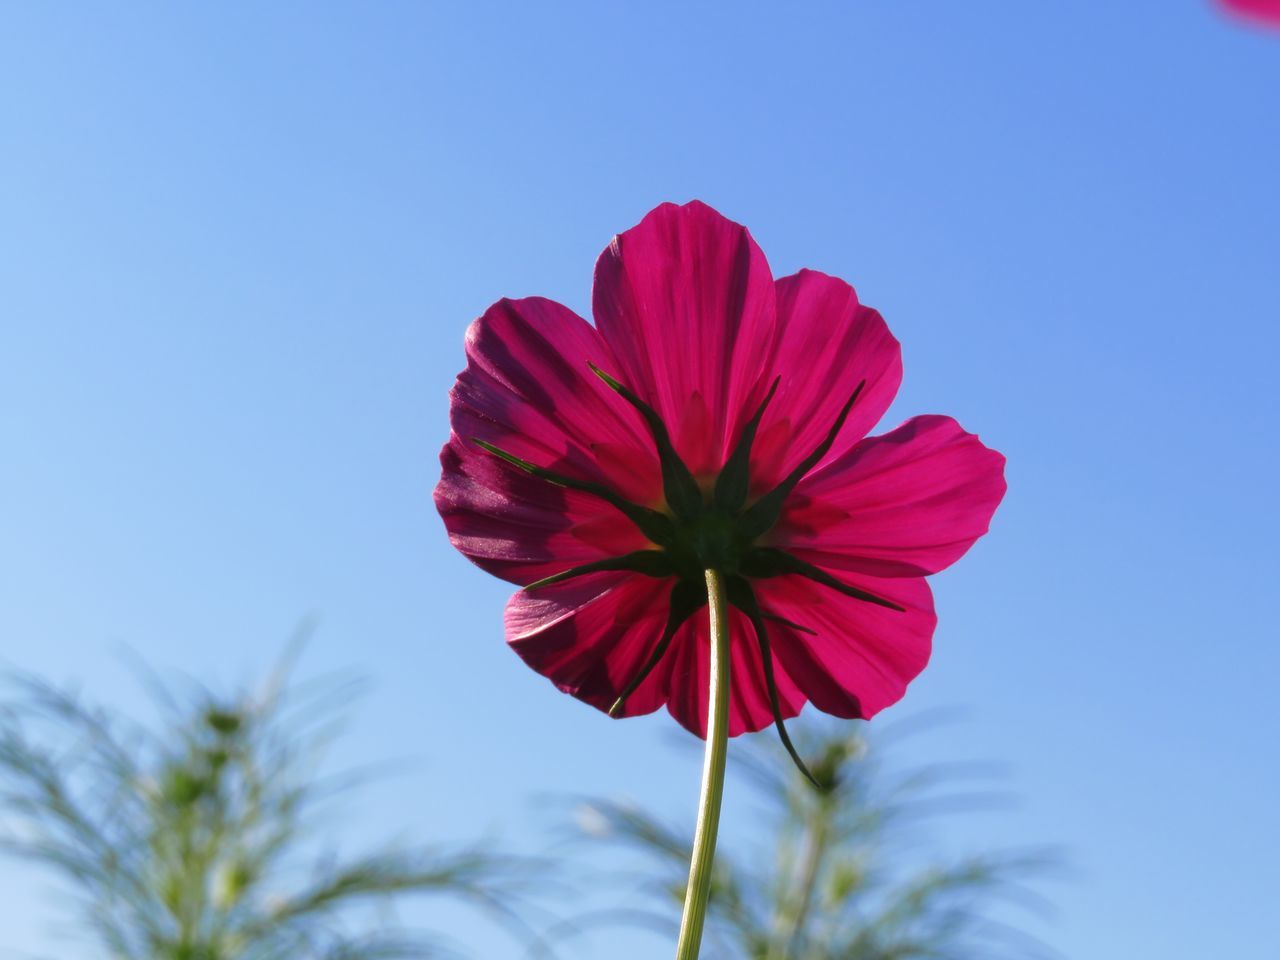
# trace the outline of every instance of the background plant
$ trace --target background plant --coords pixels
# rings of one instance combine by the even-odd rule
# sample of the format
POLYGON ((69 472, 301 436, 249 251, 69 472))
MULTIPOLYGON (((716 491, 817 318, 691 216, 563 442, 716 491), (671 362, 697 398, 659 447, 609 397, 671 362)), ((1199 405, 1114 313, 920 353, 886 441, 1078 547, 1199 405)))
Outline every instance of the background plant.
MULTIPOLYGON (((747 960, 957 960, 1044 956, 1044 948, 1003 919, 1011 910, 1042 903, 1029 884, 1056 863, 1048 850, 983 853, 956 856, 922 851, 919 829, 932 817, 993 799, 989 771, 975 765, 942 765, 897 773, 884 761, 885 745, 873 745, 861 724, 820 725, 812 721, 796 723, 795 739, 820 787, 805 779, 769 737, 753 737, 736 744, 732 768, 748 781, 759 810, 750 834, 760 840, 745 857, 736 852, 750 848, 740 843, 725 848, 716 864, 708 920, 709 955, 747 960)), ((620 922, 639 924, 667 933, 676 925, 683 897, 690 831, 625 802, 592 799, 578 810, 576 833, 615 858, 620 849, 637 854, 636 869, 605 874, 628 906, 584 915, 566 929, 620 922)))
POLYGON ((360 778, 325 777, 320 763, 347 710, 349 685, 329 683, 289 688, 278 675, 258 691, 245 690, 224 698, 201 686, 181 695, 153 683, 162 719, 150 727, 85 701, 82 697, 32 677, 16 677, 0 714, 0 849, 52 872, 98 957, 126 960, 377 960, 449 953, 442 938, 405 928, 390 909, 411 894, 436 894, 462 899, 519 928, 516 912, 529 865, 476 848, 399 847, 347 856, 333 854, 320 840, 327 800, 360 778))

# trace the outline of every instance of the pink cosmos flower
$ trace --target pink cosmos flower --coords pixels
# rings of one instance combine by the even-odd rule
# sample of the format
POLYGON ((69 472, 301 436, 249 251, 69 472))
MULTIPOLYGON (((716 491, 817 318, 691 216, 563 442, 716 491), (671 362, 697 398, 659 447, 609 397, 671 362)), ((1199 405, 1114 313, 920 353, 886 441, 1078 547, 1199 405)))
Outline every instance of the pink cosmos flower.
POLYGON ((1256 20, 1273 24, 1280 25, 1280 0, 1221 0, 1224 7, 1235 12, 1256 20))
POLYGON ((876 311, 860 304, 852 286, 810 269, 776 280, 748 230, 699 202, 660 206, 610 244, 597 261, 593 293, 594 326, 557 302, 539 298, 498 301, 466 333, 467 364, 451 394, 451 428, 434 497, 454 545, 481 568, 524 587, 507 605, 505 633, 514 651, 561 690, 615 715, 643 715, 663 706, 687 729, 706 737, 709 651, 704 568, 724 573, 731 610, 730 736, 765 727, 797 714, 807 701, 837 717, 866 718, 898 700, 929 658, 936 618, 926 576, 951 565, 984 533, 1005 491, 1003 458, 946 416, 919 416, 880 436, 866 437, 894 399, 902 374, 899 346, 876 311))

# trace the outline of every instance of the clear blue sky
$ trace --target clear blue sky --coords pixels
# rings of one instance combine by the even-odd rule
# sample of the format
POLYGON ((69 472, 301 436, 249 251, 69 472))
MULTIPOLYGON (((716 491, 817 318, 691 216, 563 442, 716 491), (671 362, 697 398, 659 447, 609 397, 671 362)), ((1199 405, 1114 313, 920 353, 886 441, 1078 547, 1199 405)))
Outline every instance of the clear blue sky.
MULTIPOLYGON (((1277 719, 1277 364, 1280 336, 1280 37, 1227 21, 1205 0, 1143 0, 1128 3, 538 4, 4 4, 0 9, 0 657, 128 706, 138 697, 118 653, 127 644, 155 663, 231 683, 262 670, 304 616, 319 618, 308 670, 358 666, 376 681, 342 756, 419 759, 416 767, 363 805, 364 821, 428 840, 495 832, 536 847, 542 823, 530 801, 556 790, 630 795, 673 815, 691 808, 697 753, 673 749, 669 717, 614 723, 553 690, 503 647, 500 610, 508 590, 451 551, 430 501, 464 326, 498 296, 545 294, 586 312, 593 259, 609 238, 661 200, 702 198, 753 229, 778 275, 809 265, 850 279, 902 340, 907 374, 888 426, 915 412, 949 412, 1009 456, 1009 493, 989 537, 935 583, 941 617, 932 664, 895 716, 963 705, 971 719, 933 734, 928 758, 981 757, 1004 763, 1022 802, 1004 815, 971 821, 948 841, 977 845, 1055 841, 1070 849, 1076 876, 1052 889, 1058 912, 1035 927, 1048 942, 1080 960, 1273 958, 1280 947, 1277 719)), ((61 954, 47 888, 9 863, 0 865, 0 957, 61 954)), ((496 959, 511 949, 461 915, 456 931, 496 959)), ((667 953, 651 940, 617 937, 611 957, 634 960, 667 953)), ((746 815, 729 797, 729 830, 746 815)))

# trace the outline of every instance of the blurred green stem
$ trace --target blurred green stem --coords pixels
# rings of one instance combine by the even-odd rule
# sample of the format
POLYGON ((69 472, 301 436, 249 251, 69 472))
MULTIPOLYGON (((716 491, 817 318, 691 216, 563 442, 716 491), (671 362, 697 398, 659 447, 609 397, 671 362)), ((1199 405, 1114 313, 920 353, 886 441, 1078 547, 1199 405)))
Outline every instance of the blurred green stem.
POLYGON ((815 893, 825 850, 831 811, 824 797, 816 812, 816 820, 808 831, 803 855, 798 876, 799 893, 790 925, 789 935, 777 942, 770 954, 770 960, 785 960, 789 957, 798 956, 815 893))
POLYGON ((711 889, 712 871, 723 791, 728 741, 728 713, 730 682, 729 633, 723 576, 717 571, 708 568, 705 572, 709 614, 710 652, 708 720, 700 802, 676 955, 676 960, 697 960, 711 889))

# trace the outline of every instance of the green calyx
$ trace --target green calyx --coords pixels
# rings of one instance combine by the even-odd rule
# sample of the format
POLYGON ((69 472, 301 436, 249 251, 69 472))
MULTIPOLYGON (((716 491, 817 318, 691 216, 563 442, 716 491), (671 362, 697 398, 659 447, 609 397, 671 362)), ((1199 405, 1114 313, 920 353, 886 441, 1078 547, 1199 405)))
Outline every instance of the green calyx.
MULTIPOLYGON (((710 498, 704 495, 693 474, 676 451, 668 429, 658 412, 613 376, 591 363, 591 371, 635 410, 649 428, 658 455, 671 528, 668 538, 654 541, 667 561, 655 572, 659 576, 675 576, 683 582, 702 583, 705 569, 714 569, 731 576, 747 561, 757 535, 743 523, 749 516, 753 527, 765 522, 762 532, 775 523, 781 511, 781 497, 771 519, 745 510, 749 489, 749 464, 751 448, 762 417, 779 384, 777 378, 745 427, 716 481, 710 498)), ((641 566, 619 567, 653 575, 651 558, 644 557, 641 566)))
POLYGON ((713 568, 729 578, 763 579, 797 574, 866 602, 898 610, 903 609, 891 601, 839 581, 826 572, 778 548, 760 545, 757 540, 777 523, 789 494, 829 451, 865 384, 860 382, 821 443, 774 488, 750 502, 750 454, 762 418, 780 383, 776 378, 744 428, 709 494, 704 494, 674 446, 660 415, 623 383, 591 363, 591 370, 615 393, 638 412, 651 432, 660 463, 667 510, 658 510, 626 500, 603 484, 574 478, 527 461, 481 439, 473 441, 483 449, 519 469, 545 481, 597 497, 623 513, 651 541, 651 548, 572 567, 527 585, 525 590, 536 590, 580 576, 603 571, 627 571, 657 578, 672 578, 701 590, 705 570, 713 568))
POLYGON ((600 497, 628 517, 653 544, 653 548, 576 566, 529 584, 525 590, 535 590, 579 576, 602 571, 628 571, 659 578, 673 577, 683 583, 702 585, 705 570, 714 569, 729 577, 741 576, 762 579, 791 574, 809 577, 855 597, 897 609, 893 603, 835 580, 819 569, 776 548, 760 546, 756 541, 779 521, 787 496, 829 450, 865 384, 860 382, 822 442, 773 489, 749 503, 751 450, 762 418, 780 383, 775 377, 765 396, 743 428, 709 495, 705 495, 672 443, 670 433, 658 413, 618 379, 591 363, 590 369, 614 392, 637 411, 650 430, 659 459, 667 510, 659 511, 626 500, 601 484, 572 478, 521 459, 485 441, 475 440, 482 448, 522 470, 548 482, 600 497))
POLYGON ((818 785, 796 752, 783 726, 766 623, 771 622, 812 635, 812 629, 765 611, 757 601, 751 582, 782 576, 801 576, 864 602, 899 611, 905 609, 894 602, 841 581, 821 569, 781 549, 757 542, 779 521, 786 501, 797 485, 826 456, 865 384, 860 382, 823 440, 774 488, 751 501, 750 456, 758 428, 779 384, 776 378, 746 424, 709 493, 704 494, 691 471, 681 459, 659 414, 619 380, 591 363, 591 370, 617 395, 636 410, 651 433, 660 464, 666 510, 658 510, 628 501, 601 483, 581 480, 531 463, 483 440, 474 440, 477 445, 516 468, 548 482, 594 496, 610 504, 633 522, 651 543, 651 548, 575 566, 527 585, 524 590, 535 591, 580 576, 606 571, 625 571, 674 581, 666 626, 637 674, 621 689, 609 712, 613 717, 625 713, 625 702, 659 664, 680 627, 706 603, 705 572, 712 569, 724 576, 729 604, 742 612, 752 624, 759 645, 775 723, 785 748, 806 777, 818 785))

